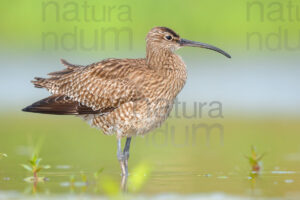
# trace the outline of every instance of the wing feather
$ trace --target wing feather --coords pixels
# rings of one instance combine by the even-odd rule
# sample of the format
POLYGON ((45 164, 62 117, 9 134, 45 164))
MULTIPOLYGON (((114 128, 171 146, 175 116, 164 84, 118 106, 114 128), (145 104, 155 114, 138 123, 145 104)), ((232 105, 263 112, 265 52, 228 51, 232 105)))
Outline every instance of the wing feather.
POLYGON ((118 59, 110 59, 95 63, 87 66, 73 65, 64 60, 61 61, 67 68, 61 71, 49 73, 51 77, 47 78, 35 78, 36 80, 32 81, 36 87, 48 89, 52 95, 67 96, 73 101, 78 102, 85 106, 92 108, 93 111, 109 108, 115 108, 126 102, 138 100, 143 97, 142 93, 136 84, 128 78, 128 76, 134 67, 131 62, 125 59, 122 60, 118 59))
POLYGON ((101 114, 106 112, 111 111, 109 108, 101 110, 93 110, 92 108, 85 106, 78 102, 76 102, 72 100, 68 97, 64 95, 61 96, 57 95, 53 95, 51 96, 36 102, 29 106, 23 109, 23 111, 28 112, 41 113, 45 114, 66 115, 74 115, 95 114, 101 114))

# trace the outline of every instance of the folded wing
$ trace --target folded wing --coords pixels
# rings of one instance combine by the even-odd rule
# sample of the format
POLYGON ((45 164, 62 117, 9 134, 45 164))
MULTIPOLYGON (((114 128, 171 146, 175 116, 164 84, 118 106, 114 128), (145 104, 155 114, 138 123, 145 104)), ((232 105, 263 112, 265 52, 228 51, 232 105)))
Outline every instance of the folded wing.
POLYGON ((126 73, 130 73, 130 62, 126 62, 126 60, 110 59, 101 62, 92 64, 87 66, 73 65, 63 60, 62 63, 67 67, 64 70, 56 72, 49 73, 50 77, 48 78, 35 78, 33 82, 36 87, 41 88, 45 88, 53 95, 49 97, 41 100, 22 110, 25 111, 52 114, 99 114, 109 112, 115 109, 126 102, 135 101, 142 98, 143 96, 136 85, 132 81, 128 79, 126 73))

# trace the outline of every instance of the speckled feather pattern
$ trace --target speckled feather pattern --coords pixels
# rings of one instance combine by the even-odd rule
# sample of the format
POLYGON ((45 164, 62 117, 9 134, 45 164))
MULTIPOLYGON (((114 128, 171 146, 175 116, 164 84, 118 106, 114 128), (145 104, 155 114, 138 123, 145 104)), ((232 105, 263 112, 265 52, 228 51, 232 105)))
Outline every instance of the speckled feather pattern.
MULTIPOLYGON (((157 46, 162 44, 158 42, 160 35, 166 31, 164 29, 155 30, 153 29, 148 33, 147 40, 147 53, 146 58, 138 59, 107 59, 87 66, 73 65, 63 60, 61 61, 67 68, 61 71, 50 73, 48 78, 36 78, 33 82, 36 87, 45 88, 55 97, 63 96, 70 107, 70 100, 75 105, 79 104, 88 108, 95 112, 81 114, 79 111, 77 114, 93 126, 101 129, 104 133, 109 135, 116 134, 117 138, 138 135, 142 135, 161 125, 168 117, 173 105, 174 100, 185 84, 187 76, 185 64, 179 56, 173 52, 177 47, 173 45, 172 47, 166 45, 162 46, 157 46)), ((59 105, 63 105, 63 98, 59 98, 60 100, 59 105)))

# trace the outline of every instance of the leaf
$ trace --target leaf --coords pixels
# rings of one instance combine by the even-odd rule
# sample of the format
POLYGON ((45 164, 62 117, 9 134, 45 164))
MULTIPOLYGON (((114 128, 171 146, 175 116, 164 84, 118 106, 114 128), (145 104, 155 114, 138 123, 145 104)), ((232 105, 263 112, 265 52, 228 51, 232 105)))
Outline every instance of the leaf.
POLYGON ((34 154, 36 153, 32 154, 32 160, 35 162, 37 158, 38 158, 36 154, 34 154))
POLYGON ((43 165, 42 168, 45 169, 50 169, 52 167, 49 165, 43 165))
POLYGON ((33 170, 30 166, 25 164, 21 164, 21 166, 25 169, 29 171, 32 171, 33 170))
POLYGON ((82 182, 87 182, 87 176, 85 174, 81 173, 81 176, 82 182))
POLYGON ((34 182, 35 178, 33 177, 27 177, 23 180, 26 182, 30 183, 34 182))
POLYGON ((259 157, 258 155, 257 161, 260 161, 265 155, 265 153, 261 154, 259 157))
POLYGON ((29 183, 40 182, 44 182, 48 180, 48 178, 44 177, 37 177, 37 180, 36 178, 31 176, 32 177, 26 177, 24 180, 24 181, 29 183))
POLYGON ((73 184, 75 183, 75 177, 76 176, 72 175, 70 177, 70 183, 73 184))
POLYGON ((33 154, 31 159, 30 162, 33 166, 35 166, 38 158, 36 154, 33 154))
POLYGON ((30 166, 35 166, 35 162, 33 160, 29 160, 29 163, 32 165, 30 166))
POLYGON ((94 173, 94 177, 97 179, 99 176, 104 170, 104 168, 100 168, 97 172, 94 173))
POLYGON ((43 168, 39 167, 37 168, 36 168, 35 172, 37 173, 43 168))
POLYGON ((41 158, 37 158, 35 162, 35 164, 37 167, 42 159, 41 158))

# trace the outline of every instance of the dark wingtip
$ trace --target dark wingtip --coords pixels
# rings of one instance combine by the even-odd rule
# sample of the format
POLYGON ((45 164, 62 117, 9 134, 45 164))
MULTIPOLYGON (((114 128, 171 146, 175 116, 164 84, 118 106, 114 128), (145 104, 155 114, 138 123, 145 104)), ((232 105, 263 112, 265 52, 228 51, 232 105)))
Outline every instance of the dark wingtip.
POLYGON ((24 112, 28 112, 29 111, 28 107, 24 108, 21 110, 24 112))
POLYGON ((24 108, 21 110, 24 112, 30 112, 30 107, 32 106, 28 106, 24 108))
POLYGON ((65 59, 61 58, 60 61, 63 65, 68 65, 69 64, 65 59))

